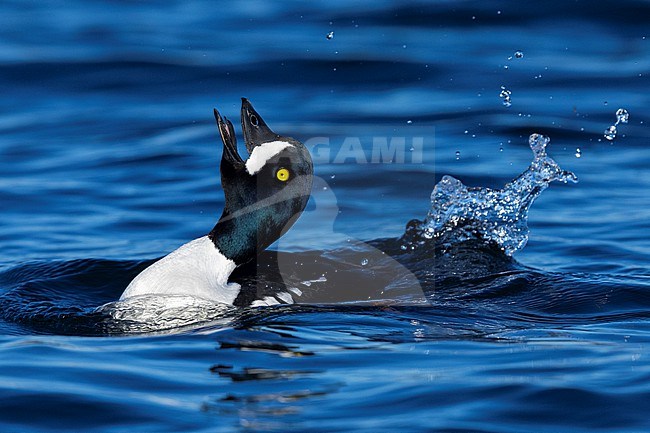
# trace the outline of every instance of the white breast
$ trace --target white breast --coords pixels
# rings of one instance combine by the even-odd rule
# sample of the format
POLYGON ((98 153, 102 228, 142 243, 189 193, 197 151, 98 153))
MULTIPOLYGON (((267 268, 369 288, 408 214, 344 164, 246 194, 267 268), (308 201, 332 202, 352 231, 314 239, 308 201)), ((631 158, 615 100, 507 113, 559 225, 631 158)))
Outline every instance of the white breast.
POLYGON ((240 287, 237 283, 228 283, 228 278, 236 266, 234 262, 223 255, 208 237, 204 236, 186 244, 154 263, 139 274, 129 285, 121 296, 120 300, 143 295, 178 295, 191 296, 221 303, 232 304, 239 293, 240 287))

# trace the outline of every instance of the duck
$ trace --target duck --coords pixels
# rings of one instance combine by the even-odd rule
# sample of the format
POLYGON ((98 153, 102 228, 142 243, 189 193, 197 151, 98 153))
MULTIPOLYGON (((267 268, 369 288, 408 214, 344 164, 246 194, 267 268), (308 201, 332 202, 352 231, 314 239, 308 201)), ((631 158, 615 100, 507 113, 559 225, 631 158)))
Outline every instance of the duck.
POLYGON ((220 166, 221 183, 225 199, 222 214, 210 232, 203 236, 190 241, 148 266, 131 281, 120 297, 120 301, 146 296, 177 296, 197 298, 208 301, 233 305, 241 289, 239 284, 228 280, 235 269, 249 262, 289 230, 304 210, 310 197, 313 180, 313 164, 310 153, 303 143, 293 138, 274 133, 248 100, 242 97, 241 112, 241 125, 248 157, 245 161, 238 152, 235 131, 232 123, 214 108, 214 115, 223 145, 223 151, 220 166))

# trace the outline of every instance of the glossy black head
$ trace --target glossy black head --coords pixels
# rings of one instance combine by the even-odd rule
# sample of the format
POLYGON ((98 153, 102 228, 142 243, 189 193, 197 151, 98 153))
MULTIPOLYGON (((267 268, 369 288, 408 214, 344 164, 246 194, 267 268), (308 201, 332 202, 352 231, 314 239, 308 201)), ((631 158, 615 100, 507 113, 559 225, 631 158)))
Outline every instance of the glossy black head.
POLYGON ((214 112, 224 147, 221 163, 221 177, 225 198, 225 204, 222 216, 210 234, 212 240, 222 253, 239 265, 249 261, 281 236, 292 226, 306 206, 312 188, 313 169, 311 157, 304 145, 293 138, 281 136, 270 130, 264 121, 254 109, 248 100, 242 98, 241 121, 246 146, 250 157, 245 161, 239 156, 233 124, 228 120, 222 118, 215 108, 214 112))

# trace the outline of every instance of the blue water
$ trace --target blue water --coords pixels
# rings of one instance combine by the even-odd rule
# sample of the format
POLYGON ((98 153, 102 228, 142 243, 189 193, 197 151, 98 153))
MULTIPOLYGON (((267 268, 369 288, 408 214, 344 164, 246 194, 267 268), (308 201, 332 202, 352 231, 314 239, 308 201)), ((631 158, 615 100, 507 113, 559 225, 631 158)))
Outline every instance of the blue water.
MULTIPOLYGON (((3 2, 0 6, 0 311, 0 431, 180 431, 447 432, 594 431, 638 432, 650 430, 650 149, 650 2, 629 0, 521 3, 465 1, 415 2, 380 1, 365 5, 334 0, 303 2, 3 2), (248 96, 273 130, 312 144, 317 178, 311 203, 295 227, 275 247, 307 294, 327 275, 323 288, 353 296, 370 284, 397 294, 395 302, 325 303, 226 310, 191 326, 150 329, 115 322, 95 308, 115 300, 142 266, 212 229, 224 203, 218 173, 221 147, 212 115, 213 106, 238 123, 239 97, 248 96), (549 156, 579 177, 579 184, 552 183, 529 210, 529 243, 511 258, 495 247, 471 242, 448 248, 401 249, 407 221, 427 218, 433 186, 448 174, 469 186, 500 188, 526 170, 532 159, 527 137, 534 132, 550 136, 549 156), (405 138, 404 160, 372 162, 373 138, 405 138), (621 107, 631 116, 611 142, 603 136, 621 107), (404 291, 424 292, 427 302, 410 305, 404 291), (366 153, 339 153, 356 140, 366 153), (511 92, 511 107, 502 104, 501 85, 511 92), (373 247, 386 252, 395 262, 381 261, 373 247), (402 280, 397 270, 408 270, 417 280, 402 280)), ((253 284, 276 283, 273 273, 260 273, 253 284)))

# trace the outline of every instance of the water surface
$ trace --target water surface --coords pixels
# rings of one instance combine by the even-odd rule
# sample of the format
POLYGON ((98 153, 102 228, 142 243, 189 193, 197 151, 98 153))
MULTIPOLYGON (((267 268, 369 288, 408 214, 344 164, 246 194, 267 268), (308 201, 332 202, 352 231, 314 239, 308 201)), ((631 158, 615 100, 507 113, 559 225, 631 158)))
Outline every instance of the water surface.
POLYGON ((469 1, 417 2, 382 1, 363 6, 337 1, 301 3, 125 2, 4 2, 0 8, 0 194, 3 219, 0 228, 0 430, 5 431, 482 431, 644 431, 650 428, 649 295, 650 225, 649 77, 648 2, 627 0, 616 2, 547 2, 537 5, 469 1), (408 286, 368 248, 384 249, 414 276, 428 299, 425 304, 389 303, 295 305, 216 311, 199 325, 165 331, 117 326, 94 309, 117 299, 127 283, 146 263, 209 231, 222 211, 223 199, 219 184, 220 147, 211 107, 236 120, 241 96, 248 96, 273 129, 308 143, 325 136, 329 144, 314 148, 317 182, 308 211, 276 248, 295 262, 297 275, 313 281, 328 271, 327 285, 348 293, 373 282, 393 294, 408 286), (474 239, 436 258, 435 249, 401 250, 407 222, 428 217, 433 187, 447 174, 469 187, 501 189, 527 169, 533 160, 527 137, 535 132, 551 137, 547 152, 562 168, 577 174, 579 184, 553 182, 529 209, 527 245, 510 256, 474 239), (405 162, 371 163, 374 138, 405 137, 405 162), (335 158, 351 136, 362 144, 366 161, 335 158), (629 123, 618 125, 614 141, 603 137, 620 107, 630 112, 629 123), (423 138, 421 161, 408 150, 418 136, 423 138), (502 86, 510 92, 510 107, 503 105, 502 86), (333 278, 336 269, 349 277, 333 278))

